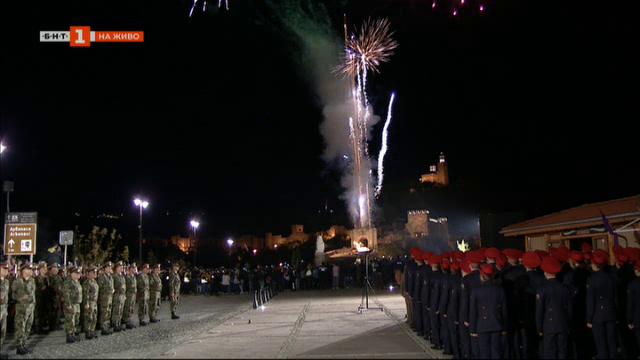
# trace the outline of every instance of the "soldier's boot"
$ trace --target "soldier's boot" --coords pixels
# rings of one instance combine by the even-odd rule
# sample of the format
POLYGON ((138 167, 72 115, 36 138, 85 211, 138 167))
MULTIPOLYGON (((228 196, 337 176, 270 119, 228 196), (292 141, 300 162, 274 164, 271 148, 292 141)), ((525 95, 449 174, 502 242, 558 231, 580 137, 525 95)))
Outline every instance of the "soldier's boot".
POLYGON ((89 340, 93 338, 92 333, 90 331, 86 331, 85 334, 85 339, 89 340))
POLYGON ((21 344, 17 346, 16 351, 18 355, 23 355, 28 354, 28 350, 25 348, 23 344, 21 344))
POLYGON ((101 334, 102 335, 110 335, 112 334, 112 330, 102 329, 101 334))
POLYGON ((118 325, 114 325, 113 331, 116 332, 120 332, 122 330, 120 326, 118 325))
POLYGON ((181 317, 177 315, 176 315, 173 311, 171 314, 171 319, 178 319, 181 317))
POLYGON ((23 344, 24 349, 30 354, 34 352, 34 351, 30 349, 25 345, 23 344))
POLYGON ((67 334, 66 342, 68 343, 72 343, 76 342, 76 337, 72 334, 67 334))
POLYGON ((132 322, 128 322, 126 325, 126 329, 133 329, 137 327, 132 323, 132 322))
POLYGON ((149 324, 145 321, 143 320, 141 321, 140 321, 139 325, 142 326, 146 326, 149 324))
POLYGON ((155 318, 151 318, 150 321, 150 323, 156 323, 160 321, 161 320, 159 320, 155 318))
POLYGON ((9 359, 9 355, 7 354, 1 354, 0 357, 0 359, 5 360, 5 359, 9 359))

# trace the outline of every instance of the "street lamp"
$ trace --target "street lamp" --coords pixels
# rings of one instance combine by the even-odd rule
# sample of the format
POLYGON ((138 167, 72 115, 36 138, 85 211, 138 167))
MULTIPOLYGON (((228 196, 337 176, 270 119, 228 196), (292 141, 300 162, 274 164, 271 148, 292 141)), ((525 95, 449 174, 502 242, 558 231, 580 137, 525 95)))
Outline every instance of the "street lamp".
POLYGON ((6 145, 5 147, 1 142, 0 144, 0 154, 6 149, 6 145))
POLYGON ((139 199, 140 198, 136 198, 135 200, 134 198, 134 204, 139 207, 140 211, 139 224, 139 264, 142 264, 142 216, 143 208, 145 209, 148 207, 149 203, 148 201, 139 199))
POLYGON ((232 263, 231 256, 232 253, 231 250, 232 244, 235 242, 231 239, 229 239, 228 238, 227 243, 229 246, 229 265, 231 268, 232 263))
POLYGON ((194 220, 193 219, 190 223, 191 227, 193 228, 194 238, 194 266, 196 266, 197 254, 197 249, 198 245, 197 244, 197 240, 196 231, 199 225, 199 222, 194 220))

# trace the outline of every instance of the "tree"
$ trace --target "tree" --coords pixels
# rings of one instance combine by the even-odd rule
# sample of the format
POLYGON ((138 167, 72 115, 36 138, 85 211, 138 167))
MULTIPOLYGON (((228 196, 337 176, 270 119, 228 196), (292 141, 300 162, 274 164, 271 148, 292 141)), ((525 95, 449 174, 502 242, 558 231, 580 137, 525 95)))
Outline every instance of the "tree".
POLYGON ((124 250, 123 251, 120 255, 119 257, 122 258, 125 263, 128 263, 129 261, 130 254, 129 253, 129 248, 128 246, 124 246, 124 250))
POLYGON ((153 266, 157 264, 157 259, 152 249, 148 253, 148 262, 150 266, 153 266))
POLYGON ((118 243, 122 238, 120 234, 113 228, 110 233, 106 228, 102 228, 94 225, 90 233, 86 234, 81 233, 76 225, 75 232, 77 235, 73 248, 73 255, 83 264, 103 264, 111 259, 114 250, 118 243))

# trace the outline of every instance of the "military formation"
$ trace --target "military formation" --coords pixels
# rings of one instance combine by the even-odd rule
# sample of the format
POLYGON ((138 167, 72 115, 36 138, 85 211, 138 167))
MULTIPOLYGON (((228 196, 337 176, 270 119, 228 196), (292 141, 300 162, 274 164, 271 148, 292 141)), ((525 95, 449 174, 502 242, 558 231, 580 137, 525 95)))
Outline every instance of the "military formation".
MULTIPOLYGON (((161 302, 162 282, 159 275, 161 270, 159 264, 152 268, 146 263, 138 270, 136 264, 127 265, 122 262, 113 263, 109 262, 101 266, 78 267, 71 265, 61 269, 58 264, 47 265, 44 261, 34 266, 27 262, 22 264, 10 275, 7 261, 1 261, 0 266, 0 349, 5 341, 10 298, 15 302, 14 331, 17 355, 33 353, 27 346, 27 340, 30 334, 35 333, 46 334, 51 331, 65 329, 67 343, 73 343, 81 340, 80 333, 88 340, 98 337, 97 330, 102 335, 107 335, 136 328, 132 318, 137 304, 138 312, 139 326, 146 326, 150 323, 157 323, 161 302), (64 323, 60 321, 64 316, 64 323)), ((178 305, 181 281, 178 274, 179 266, 175 264, 171 268, 169 287, 172 319, 180 319, 176 313, 178 305)), ((3 354, 2 358, 8 358, 8 354, 3 354)))
POLYGON ((474 251, 435 254, 412 247, 410 260, 406 262, 402 280, 403 292, 406 301, 408 322, 418 335, 431 342, 432 348, 441 350, 457 359, 592 359, 637 358, 640 341, 640 249, 612 246, 613 258, 607 251, 600 249, 594 251, 589 244, 583 244, 580 251, 561 246, 548 252, 539 250, 526 253, 515 249, 482 248, 474 251))

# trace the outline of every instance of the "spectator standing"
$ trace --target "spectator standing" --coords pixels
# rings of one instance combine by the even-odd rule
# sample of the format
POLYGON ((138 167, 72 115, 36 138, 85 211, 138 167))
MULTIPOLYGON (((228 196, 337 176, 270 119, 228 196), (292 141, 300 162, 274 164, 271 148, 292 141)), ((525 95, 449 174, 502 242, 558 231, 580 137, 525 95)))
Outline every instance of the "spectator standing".
POLYGON ((333 278, 333 289, 337 289, 339 288, 340 268, 338 264, 336 263, 334 263, 332 268, 333 278))

